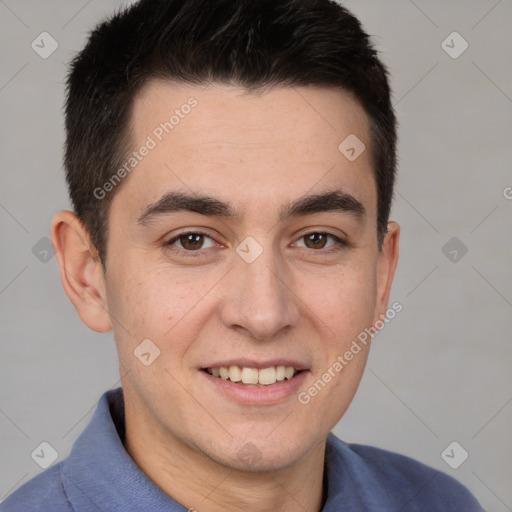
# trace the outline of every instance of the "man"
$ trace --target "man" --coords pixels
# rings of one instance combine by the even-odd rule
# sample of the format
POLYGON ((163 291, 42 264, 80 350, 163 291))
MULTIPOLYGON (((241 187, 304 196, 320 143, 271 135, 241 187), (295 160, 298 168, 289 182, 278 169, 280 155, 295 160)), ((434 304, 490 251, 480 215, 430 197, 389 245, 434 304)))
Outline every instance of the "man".
POLYGON ((354 398, 367 359, 371 336, 400 304, 387 305, 398 256, 399 225, 389 220, 395 173, 396 129, 386 72, 356 18, 331 0, 142 0, 98 26, 73 64, 68 82, 65 165, 74 212, 59 212, 52 223, 51 234, 64 288, 83 322, 96 332, 114 331, 123 387, 104 393, 89 425, 75 443, 70 456, 21 487, 2 504, 1 511, 200 511, 482 511, 467 489, 450 477, 404 456, 366 446, 349 445, 329 434, 354 398))

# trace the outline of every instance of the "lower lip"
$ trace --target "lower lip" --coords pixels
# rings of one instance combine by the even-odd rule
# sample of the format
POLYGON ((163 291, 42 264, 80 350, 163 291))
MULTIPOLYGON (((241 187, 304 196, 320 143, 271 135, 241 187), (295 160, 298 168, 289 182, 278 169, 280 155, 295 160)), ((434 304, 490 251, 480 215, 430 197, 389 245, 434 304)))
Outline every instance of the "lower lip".
POLYGON ((283 401, 296 394, 299 387, 303 385, 309 373, 307 369, 290 379, 282 381, 278 381, 274 384, 265 386, 259 385, 247 385, 235 383, 221 378, 212 376, 204 371, 199 371, 205 378, 221 392, 238 402, 245 405, 271 405, 283 401))

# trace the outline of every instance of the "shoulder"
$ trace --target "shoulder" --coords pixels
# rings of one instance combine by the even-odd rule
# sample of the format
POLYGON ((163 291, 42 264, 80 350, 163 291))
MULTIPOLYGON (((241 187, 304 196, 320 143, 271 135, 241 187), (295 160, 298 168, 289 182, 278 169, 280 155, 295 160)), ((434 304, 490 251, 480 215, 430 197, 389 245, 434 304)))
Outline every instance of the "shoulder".
POLYGON ((74 512, 67 499, 62 483, 61 472, 62 463, 58 463, 40 473, 20 487, 6 498, 0 505, 0 512, 74 512))
POLYGON ((351 480, 358 488, 363 500, 400 507, 405 512, 464 510, 466 512, 485 512, 476 499, 465 486, 449 475, 407 456, 372 446, 357 444, 348 444, 333 436, 329 436, 330 456, 341 459, 343 464, 337 467, 347 467, 351 475, 351 480))

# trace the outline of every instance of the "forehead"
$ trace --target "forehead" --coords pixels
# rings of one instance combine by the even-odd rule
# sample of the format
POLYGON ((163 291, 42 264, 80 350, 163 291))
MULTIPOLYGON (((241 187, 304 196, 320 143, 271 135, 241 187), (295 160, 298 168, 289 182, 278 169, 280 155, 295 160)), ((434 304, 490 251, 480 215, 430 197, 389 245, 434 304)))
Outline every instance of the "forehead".
POLYGON ((356 131, 363 137, 367 135, 368 119, 360 104, 352 94, 337 88, 309 86, 305 87, 282 87, 250 92, 244 88, 214 83, 208 86, 189 86, 168 81, 152 79, 144 86, 134 99, 131 122, 136 141, 153 132, 158 139, 159 126, 169 121, 173 128, 166 134, 188 146, 219 142, 218 131, 230 136, 230 143, 247 142, 248 135, 255 144, 270 143, 281 146, 294 146, 295 142, 311 141, 308 147, 322 143, 331 146, 344 134, 356 131), (189 117, 193 120, 195 133, 201 140, 184 140, 187 132, 184 120, 189 117), (196 104, 192 109, 188 107, 192 102, 196 104))
MULTIPOLYGON (((144 146, 151 147, 136 164, 119 196, 129 196, 132 205, 143 206, 158 200, 162 194, 171 190, 207 192, 212 195, 249 207, 289 199, 322 189, 341 188, 366 203, 375 203, 375 187, 371 165, 368 116, 352 95, 335 88, 305 87, 284 87, 250 93, 245 89, 227 85, 191 86, 153 79, 144 86, 134 100, 131 119, 131 148, 140 154, 144 146), (351 161, 339 149, 344 140, 354 141, 356 136, 367 148, 356 160, 351 161)), ((366 206, 371 214, 372 204, 366 206)))

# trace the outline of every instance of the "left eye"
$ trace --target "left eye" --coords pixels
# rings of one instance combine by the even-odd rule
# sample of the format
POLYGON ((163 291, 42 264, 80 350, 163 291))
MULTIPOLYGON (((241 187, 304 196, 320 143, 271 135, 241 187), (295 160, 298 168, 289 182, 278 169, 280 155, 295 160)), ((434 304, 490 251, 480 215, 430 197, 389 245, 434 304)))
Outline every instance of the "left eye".
POLYGON ((333 246, 338 244, 342 245, 343 241, 337 237, 329 233, 313 232, 315 233, 310 233, 301 237, 298 241, 304 241, 304 247, 311 249, 325 249, 333 246), (329 238, 332 243, 328 245, 329 238))

